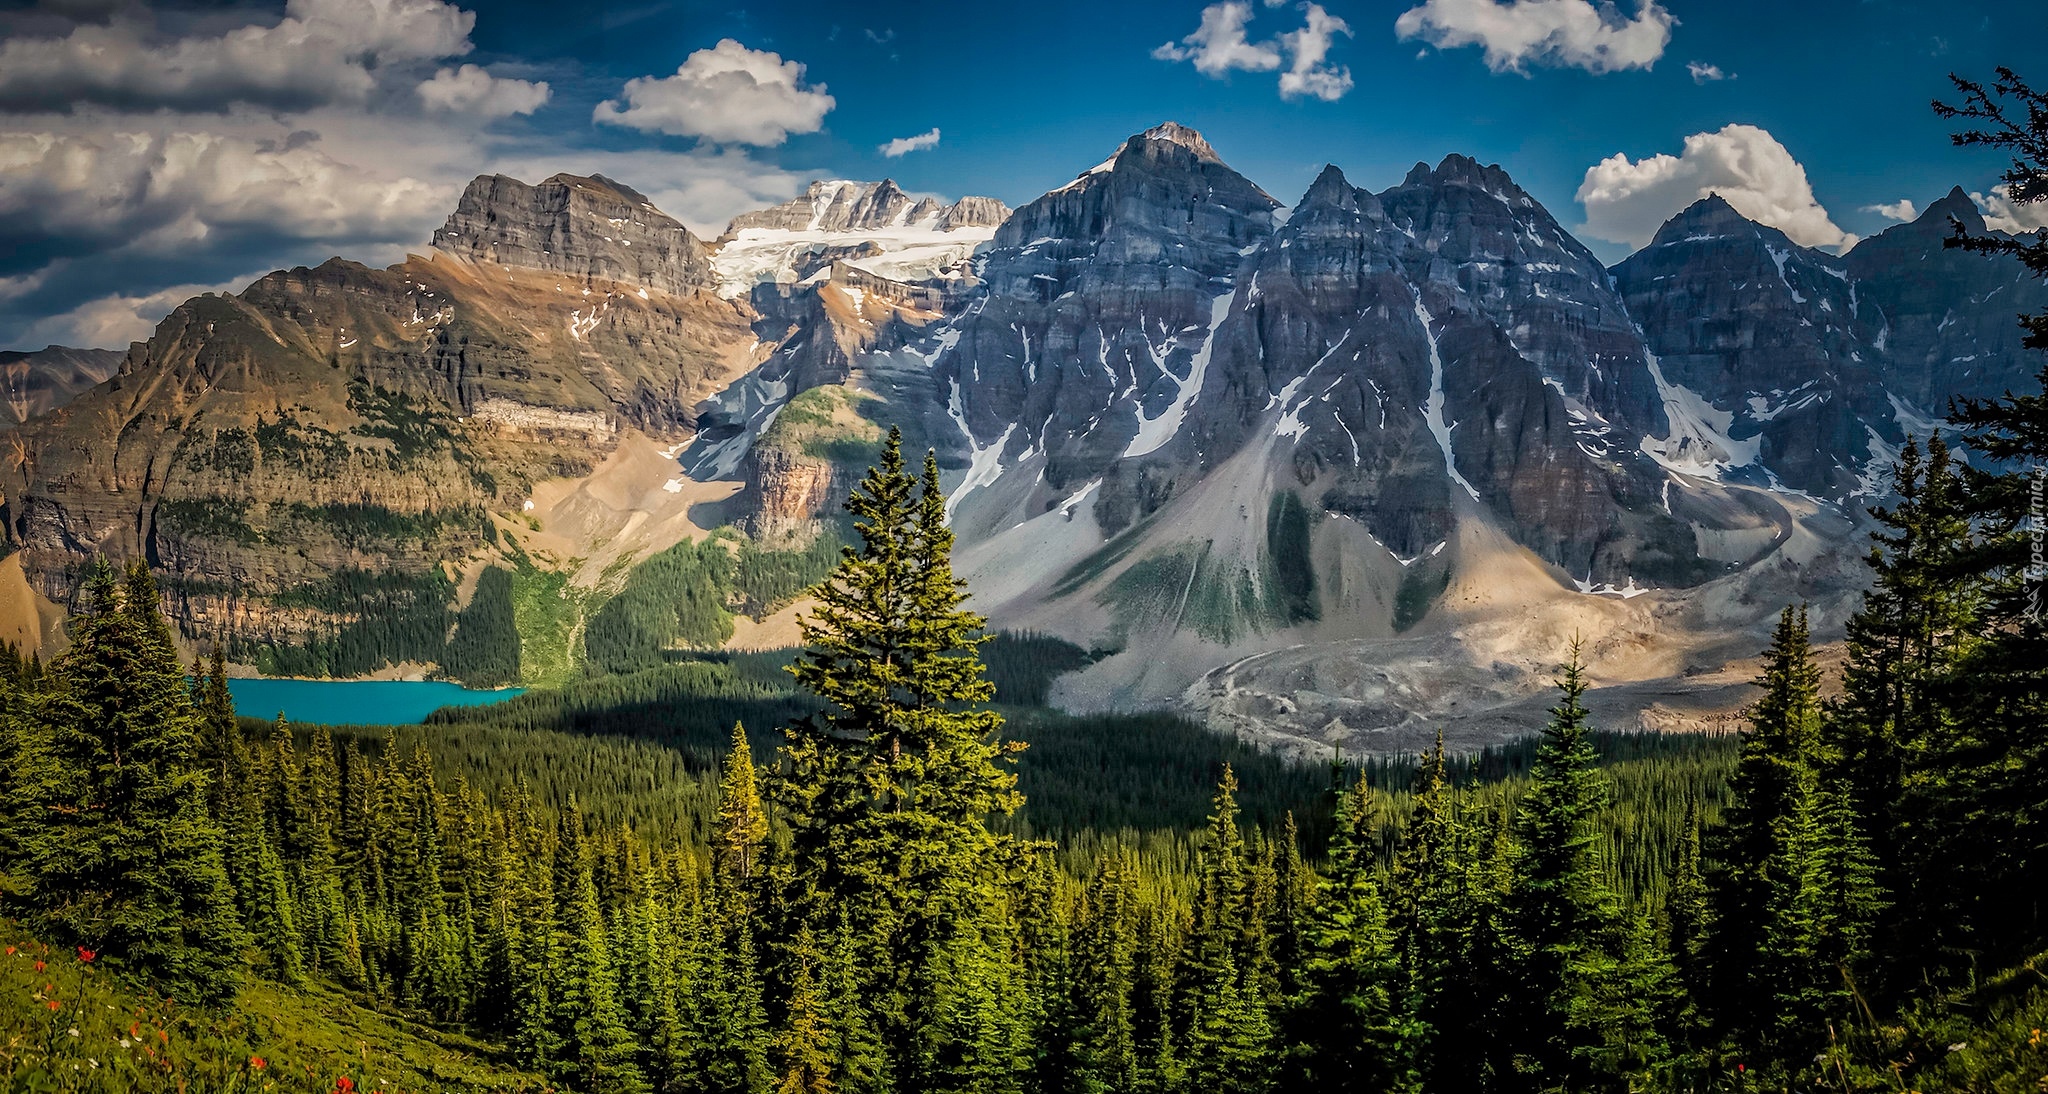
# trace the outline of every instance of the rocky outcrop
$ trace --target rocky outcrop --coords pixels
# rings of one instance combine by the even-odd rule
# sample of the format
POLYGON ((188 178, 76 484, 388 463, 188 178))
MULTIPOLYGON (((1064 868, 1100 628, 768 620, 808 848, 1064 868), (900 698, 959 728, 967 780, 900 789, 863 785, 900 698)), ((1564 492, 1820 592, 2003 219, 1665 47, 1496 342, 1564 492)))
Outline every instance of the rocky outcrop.
POLYGON ((121 350, 80 349, 54 345, 38 351, 0 351, 0 432, 59 406, 112 376, 125 355, 121 350))
POLYGON ((481 176, 470 184, 447 223, 433 234, 433 247, 471 261, 561 272, 579 280, 581 288, 593 280, 620 281, 680 296, 713 285, 709 251, 680 224, 657 209, 639 192, 600 175, 586 177, 558 174, 535 186, 501 175, 481 176))

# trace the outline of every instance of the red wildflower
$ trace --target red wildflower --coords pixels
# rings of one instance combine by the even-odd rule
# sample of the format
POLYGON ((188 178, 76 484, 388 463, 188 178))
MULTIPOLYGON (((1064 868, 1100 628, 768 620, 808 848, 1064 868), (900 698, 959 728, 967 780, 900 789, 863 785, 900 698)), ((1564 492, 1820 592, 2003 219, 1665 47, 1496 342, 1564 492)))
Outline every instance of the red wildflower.
POLYGON ((43 960, 35 961, 34 970, 39 973, 45 970, 46 964, 43 960))
POLYGON ((1735 1066, 1738 1073, 1742 1073, 1746 1071, 1745 1064, 1739 1063, 1735 1066))
POLYGON ((140 1040, 139 1027, 139 1022, 132 1023, 128 1032, 130 1038, 136 1040, 140 1040))
POLYGON ((17 947, 13 945, 10 945, 5 948, 5 952, 7 956, 13 956, 17 951, 17 947))
POLYGON ((252 1056, 249 1062, 249 1066, 255 1070, 261 1070, 267 1067, 267 1061, 262 1056, 252 1056))
POLYGON ((55 999, 49 999, 46 1004, 49 1010, 56 1011, 61 1008, 61 1002, 55 999))
POLYGON ((336 1080, 335 1091, 339 1094, 351 1094, 355 1089, 355 1084, 352 1078, 346 1075, 342 1075, 336 1080))
POLYGON ((81 962, 88 963, 92 962, 97 956, 96 951, 80 946, 77 950, 78 957, 81 962))

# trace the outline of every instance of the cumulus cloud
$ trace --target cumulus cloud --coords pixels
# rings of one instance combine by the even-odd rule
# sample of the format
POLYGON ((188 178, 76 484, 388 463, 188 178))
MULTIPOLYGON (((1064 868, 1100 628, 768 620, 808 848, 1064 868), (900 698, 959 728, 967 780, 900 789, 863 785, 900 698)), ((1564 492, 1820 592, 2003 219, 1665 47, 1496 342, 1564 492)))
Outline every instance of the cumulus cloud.
POLYGON ((1271 71, 1281 66, 1280 50, 1271 43, 1252 43, 1247 39, 1246 26, 1252 16, 1249 4, 1232 0, 1205 7, 1197 30, 1178 41, 1162 44, 1151 52, 1155 59, 1171 61, 1191 61, 1198 73, 1219 78, 1232 70, 1271 71))
POLYGON ((886 158, 898 158, 910 152, 924 150, 934 147, 940 142, 941 134, 939 128, 935 127, 927 132, 908 137, 894 138, 877 148, 886 158))
POLYGON ((2017 234, 2022 234, 2048 228, 2048 202, 2018 204, 2011 199, 2010 188, 2007 184, 1998 184, 1988 194, 1972 192, 1971 196, 1983 213, 1988 227, 2017 234))
POLYGON ((1873 213, 1893 221, 1908 222, 1917 218, 1919 213, 1913 200, 1903 198, 1895 202, 1874 204, 1861 207, 1861 211, 1873 213))
POLYGON ((1318 3, 1304 4, 1306 18, 1303 28, 1281 36, 1281 44, 1291 58, 1290 68, 1279 77, 1279 88, 1283 99, 1307 95, 1326 101, 1337 101, 1353 87, 1353 81, 1348 68, 1327 64, 1326 59, 1335 34, 1353 35, 1345 20, 1328 14, 1318 3))
POLYGON ((1576 0, 1428 0, 1398 17, 1395 30, 1402 40, 1420 38, 1441 50, 1481 45, 1487 66, 1495 72, 1525 72, 1530 64, 1580 68, 1597 74, 1652 66, 1663 54, 1677 20, 1654 0, 1642 0, 1635 18, 1624 17, 1612 4, 1576 0))
POLYGON ((1703 84, 1731 79, 1731 75, 1723 71, 1718 65, 1697 61, 1690 61, 1687 66, 1689 74, 1696 84, 1703 84))
MULTIPOLYGON (((1250 3, 1228 0, 1205 7, 1197 30, 1176 42, 1165 43, 1151 51, 1154 59, 1191 62, 1199 73, 1218 79, 1235 70, 1261 72, 1281 69, 1278 82, 1281 97, 1289 99, 1307 96, 1333 102, 1349 92, 1354 84, 1349 68, 1329 63, 1328 56, 1336 35, 1354 35, 1347 21, 1328 13, 1319 3, 1308 2, 1297 5, 1305 15, 1302 27, 1268 41, 1252 42, 1246 28, 1253 15, 1250 3)), ((1278 7, 1287 0, 1263 0, 1265 8, 1278 7)))
POLYGON ((76 134, 0 132, 0 253, 14 256, 0 267, 28 263, 112 243, 131 250, 181 247, 244 229, 321 240, 373 239, 416 227, 435 214, 446 196, 427 184, 356 167, 328 157, 308 135, 277 141, 258 141, 204 132, 76 134))
POLYGON ((23 345, 65 345, 77 347, 124 348, 128 343, 147 339, 159 322, 179 305, 201 294, 239 292, 262 274, 254 273, 215 284, 181 284, 138 295, 110 294, 87 301, 67 311, 36 320, 25 327, 20 336, 23 345))
POLYGON ((218 111, 241 103, 275 109, 298 109, 325 102, 363 102, 377 86, 377 71, 467 54, 475 16, 441 0, 288 0, 285 17, 274 26, 246 25, 219 35, 155 41, 148 25, 120 17, 106 25, 80 24, 61 37, 17 37, 0 44, 0 109, 69 111, 88 104, 143 110, 218 111))
POLYGON ((692 52, 673 76, 629 79, 623 90, 624 106, 614 99, 599 103, 592 116, 595 122, 702 139, 715 144, 781 145, 789 135, 814 132, 822 128, 822 119, 837 104, 824 85, 804 86, 804 66, 772 52, 751 50, 733 39, 723 39, 713 48, 692 52))
POLYGON ((421 83, 416 90, 421 102, 429 108, 493 118, 532 113, 549 100, 552 91, 547 83, 499 77, 474 64, 465 64, 458 68, 442 68, 431 78, 421 83))
POLYGON ((1695 201, 1715 192, 1746 217, 1779 229, 1790 239, 1805 246, 1845 248, 1857 239, 1837 226, 1814 196, 1803 166, 1768 132, 1755 126, 1731 124, 1716 132, 1687 136, 1681 155, 1658 154, 1634 162, 1620 152, 1589 168, 1575 197, 1586 209, 1588 235, 1638 247, 1649 242, 1666 219, 1695 201))

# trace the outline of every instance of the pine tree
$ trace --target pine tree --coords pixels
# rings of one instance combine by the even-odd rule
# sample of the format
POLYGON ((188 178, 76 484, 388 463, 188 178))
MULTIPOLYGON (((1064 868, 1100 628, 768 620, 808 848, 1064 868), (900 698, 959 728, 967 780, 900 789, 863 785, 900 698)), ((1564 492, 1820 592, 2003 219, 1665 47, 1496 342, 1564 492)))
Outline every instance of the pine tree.
POLYGON ((636 1061, 636 1047, 616 996, 616 984, 606 928, 584 846, 583 819, 572 798, 559 820, 553 873, 555 880, 554 919, 562 950, 550 988, 552 1040, 560 1046, 551 1070, 576 1088, 596 1094, 641 1094, 649 1089, 636 1061))
POLYGON ((1850 803, 1851 785, 1828 764, 1821 726, 1818 670, 1812 660, 1806 613, 1788 608, 1782 615, 1758 681, 1765 694, 1752 709, 1736 772, 1730 782, 1732 797, 1714 895, 1711 973, 1723 1024, 1755 1058, 1801 1062, 1826 1041, 1827 1021, 1844 1015, 1854 965, 1861 961, 1875 902, 1869 858, 1850 803))
POLYGON ((205 807, 205 776, 194 757, 199 728, 152 577, 140 564, 131 565, 122 581, 101 562, 84 583, 82 611, 72 621, 72 646, 54 667, 59 687, 46 706, 52 727, 45 776, 29 795, 47 820, 23 835, 22 869, 37 880, 24 910, 59 937, 107 955, 105 959, 180 995, 216 1000, 234 991, 233 968, 244 939, 223 863, 221 830, 205 807))
POLYGON ((1219 783, 1201 860, 1201 884, 1197 899, 1194 929, 1184 967, 1186 1026, 1185 1065, 1189 1081, 1196 1089, 1245 1092, 1265 1089, 1271 1078, 1270 1054, 1272 1033, 1267 1005, 1256 971, 1245 967, 1244 941, 1250 894, 1235 795, 1238 785, 1234 773, 1226 763, 1219 783))
POLYGON ((1643 944, 1644 932, 1622 912, 1617 895, 1607 885, 1593 821, 1609 800, 1610 786, 1598 769, 1581 698, 1586 687, 1576 642, 1558 681, 1560 698, 1539 741, 1531 771, 1532 786, 1516 812, 1519 843, 1503 926, 1510 969, 1505 1014, 1519 1017, 1520 1029, 1510 1032, 1514 1067, 1534 1088, 1594 1091, 1632 1089, 1654 1065, 1664 1041, 1652 1022, 1657 1000, 1642 993, 1665 991, 1666 972, 1643 944))
POLYGON ((745 894, 753 882, 762 846, 768 832, 768 823, 761 803, 751 750, 742 726, 735 724, 721 785, 716 843, 716 861, 722 882, 735 893, 745 894))
POLYGON ((774 1088, 775 1094, 834 1094, 836 1088, 832 1038, 819 971, 820 957, 809 927, 802 928, 790 952, 795 968, 785 1022, 775 1036, 774 1045, 782 1075, 774 1088))
POLYGON ((799 684, 823 701, 823 713, 790 726, 774 789, 791 829, 783 907, 842 909, 861 929, 869 1011, 882 1025, 895 1061, 912 1060, 938 986, 923 978, 931 954, 964 924, 983 916, 990 872, 1013 854, 1010 842, 988 830, 987 817, 1011 813, 1020 802, 1006 761, 1017 748, 996 740, 1002 717, 984 706, 994 697, 977 654, 986 621, 961 607, 968 595, 951 570, 952 533, 947 525, 936 460, 928 454, 921 482, 904 469, 900 433, 893 430, 880 458, 847 502, 861 545, 844 549, 837 569, 813 591, 817 607, 801 622, 807 650, 791 669, 799 684))
POLYGON ((1419 1025, 1410 1014, 1410 998, 1375 873, 1377 869, 1370 792, 1362 781, 1341 798, 1328 863, 1310 913, 1299 977, 1302 988, 1288 1003, 1286 1034, 1290 1080, 1286 1088, 1317 1092, 1420 1090, 1416 1053, 1422 1039, 1419 1025))

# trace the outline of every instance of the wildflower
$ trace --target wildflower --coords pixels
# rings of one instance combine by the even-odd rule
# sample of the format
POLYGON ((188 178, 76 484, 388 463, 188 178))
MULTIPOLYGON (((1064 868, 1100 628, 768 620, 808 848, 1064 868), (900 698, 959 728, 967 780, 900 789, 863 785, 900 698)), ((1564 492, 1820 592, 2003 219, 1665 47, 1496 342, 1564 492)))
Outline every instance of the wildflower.
POLYGON ((46 1004, 48 1009, 53 1012, 58 1011, 61 1007, 61 1003, 55 999, 49 999, 46 1004))
POLYGON ((34 970, 39 973, 45 970, 46 964, 43 960, 37 960, 34 964, 34 970))
POLYGON ((132 1023, 128 1032, 129 1038, 140 1041, 139 1022, 132 1023))
POLYGON ((80 1036, 80 1031, 75 1027, 71 1027, 68 1031, 68 1035, 73 1038, 76 1038, 80 1036))
POLYGON ((1960 1042, 1956 1043, 1952 1043, 1947 1046, 1948 1053, 1956 1053, 1968 1047, 1968 1042, 1960 1042))
POLYGON ((252 1056, 249 1062, 249 1066, 255 1070, 261 1070, 267 1067, 267 1061, 262 1056, 252 1056))
POLYGON ((5 948, 5 952, 7 956, 11 956, 15 955, 17 951, 17 947, 13 945, 10 945, 5 948))
POLYGON ((125 1050, 130 1047, 131 1043, 129 1039, 124 1037, 119 1039, 118 1042, 119 1047, 125 1050))
POLYGON ((352 1078, 346 1075, 342 1075, 336 1081, 335 1090, 340 1094, 351 1094, 355 1089, 355 1084, 352 1078))
POLYGON ((80 961, 84 963, 89 963, 93 961, 97 955, 96 951, 87 948, 80 945, 77 949, 77 954, 80 961))

